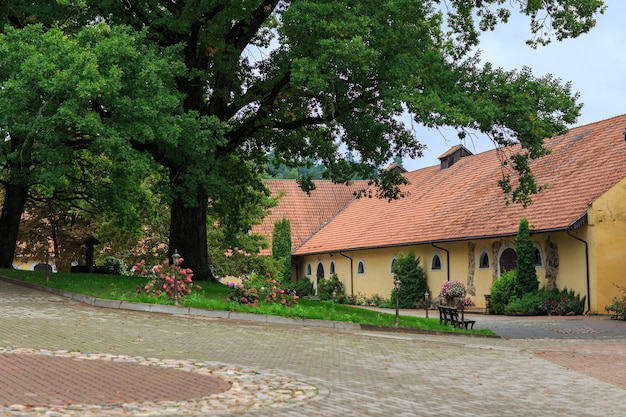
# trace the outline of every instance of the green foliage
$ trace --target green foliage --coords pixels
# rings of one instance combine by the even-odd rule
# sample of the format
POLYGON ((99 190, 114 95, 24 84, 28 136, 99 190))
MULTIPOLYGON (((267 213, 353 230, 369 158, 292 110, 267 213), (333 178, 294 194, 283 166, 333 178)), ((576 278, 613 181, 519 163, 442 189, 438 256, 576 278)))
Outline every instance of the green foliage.
POLYGON ((534 292, 538 289, 539 285, 535 267, 535 249, 530 237, 530 232, 527 218, 521 218, 518 231, 515 239, 517 260, 517 282, 515 288, 516 294, 519 299, 526 294, 534 292))
POLYGON ((97 264, 100 270, 101 270, 108 274, 117 275, 125 275, 128 273, 127 268, 123 260, 110 256, 108 256, 103 259, 101 263, 97 264))
POLYGON ((491 290, 491 309, 494 314, 504 314, 505 308, 509 303, 517 298, 516 288, 517 278, 517 269, 503 273, 499 278, 499 279, 493 282, 491 290))
POLYGON ((528 293, 521 297, 510 302, 504 309, 504 314, 511 315, 581 315, 584 310, 584 305, 586 298, 574 293, 574 291, 565 289, 561 290, 549 290, 541 289, 533 293, 528 293))
MULTIPOLYGON (((426 281, 426 276, 420 264, 420 259, 415 257, 414 253, 411 252, 407 254, 400 253, 397 257, 393 264, 392 272, 394 273, 394 281, 400 278, 401 284, 399 295, 399 308, 415 308, 424 304, 424 294, 429 290, 426 281)), ((391 294, 391 301, 395 306, 397 293, 395 287, 391 294)))
POLYGON ((618 289, 621 293, 621 295, 617 297, 614 297, 611 304, 606 306, 605 307, 606 312, 610 314, 611 318, 615 319, 626 320, 626 287, 614 284, 618 289))
POLYGON ((314 288, 313 283, 308 277, 304 277, 297 281, 288 281, 283 284, 284 288, 288 290, 291 293, 296 292, 294 293, 300 297, 306 297, 310 296, 314 294, 314 288))
MULTIPOLYGON (((207 200, 212 202, 210 218, 228 229, 223 238, 236 241, 250 221, 238 195, 259 189, 260 178, 251 174, 255 168, 266 166, 268 150, 274 150, 276 164, 297 167, 319 162, 327 168, 323 176, 345 183, 355 176, 369 178, 370 173, 397 156, 418 157, 423 149, 409 126, 398 121, 407 111, 416 123, 430 127, 451 126, 462 136, 475 129, 489 134, 500 146, 524 141, 529 153, 512 157, 500 183, 509 199, 526 205, 539 189, 529 169, 529 160, 545 154, 543 139, 564 131, 581 111, 570 85, 552 77, 534 77, 530 70, 508 71, 481 64, 475 53, 480 31, 492 29, 515 11, 529 15, 534 45, 577 36, 590 30, 604 4, 597 0, 519 0, 447 1, 445 14, 431 1, 356 2, 351 0, 317 0, 249 2, 151 1, 125 6, 124 2, 95 0, 30 1, 6 0, 0 10, 0 30, 9 34, 38 30, 44 33, 15 42, 0 38, 0 49, 13 51, 14 57, 1 56, 0 119, 1 135, 12 139, 3 145, 2 156, 18 167, 17 158, 27 158, 30 168, 5 170, 11 182, 41 183, 24 176, 37 175, 54 187, 74 176, 66 175, 67 161, 72 161, 68 147, 89 142, 101 152, 90 151, 104 161, 91 165, 103 167, 121 177, 141 154, 169 171, 168 193, 172 206, 170 246, 197 256, 188 260, 200 278, 209 276, 206 233, 192 233, 205 227, 207 200), (249 50, 267 50, 258 60, 250 59, 249 50), (183 228, 174 224, 182 217, 190 223, 183 228), (358 160, 338 151, 343 147, 358 160)), ((114 188, 133 189, 134 181, 105 181, 112 191, 100 190, 95 201, 108 196, 116 210, 128 217, 135 211, 127 203, 129 195, 114 188)), ((385 171, 371 180, 379 198, 398 198, 405 177, 385 171)), ((306 188, 311 176, 308 172, 299 179, 306 188)), ((131 172, 133 177, 144 178, 140 172, 131 172)))
POLYGON ((292 246, 291 239, 291 231, 289 219, 284 218, 275 223, 272 241, 272 257, 282 264, 282 272, 279 276, 282 283, 286 283, 292 280, 291 267, 291 250, 292 246))
POLYGON ((345 293, 345 288, 343 283, 338 278, 337 274, 333 274, 327 279, 323 279, 319 281, 317 295, 322 300, 335 300, 341 303, 347 303, 347 299, 345 293), (333 298, 333 293, 335 294, 333 298))

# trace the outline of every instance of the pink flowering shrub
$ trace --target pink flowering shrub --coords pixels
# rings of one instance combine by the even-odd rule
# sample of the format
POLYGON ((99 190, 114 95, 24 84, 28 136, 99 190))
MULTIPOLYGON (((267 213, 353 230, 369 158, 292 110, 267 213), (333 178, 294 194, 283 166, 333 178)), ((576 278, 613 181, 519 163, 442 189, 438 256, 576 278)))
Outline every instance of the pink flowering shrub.
POLYGON ((250 277, 242 279, 242 283, 238 284, 230 282, 227 285, 231 290, 226 300, 228 302, 236 302, 254 307, 259 306, 260 302, 279 304, 290 307, 297 304, 298 295, 293 294, 289 294, 289 292, 281 287, 279 282, 271 278, 269 272, 264 278, 254 273, 250 277))
POLYGON ((457 280, 451 281, 444 281, 441 287, 440 297, 445 298, 450 298, 461 297, 465 298, 466 294, 466 290, 465 285, 461 282, 457 280))
MULTIPOLYGON (((169 261, 165 260, 162 264, 158 264, 152 267, 146 265, 145 260, 142 260, 130 269, 135 275, 148 277, 148 282, 144 287, 138 286, 137 292, 158 297, 165 295, 173 299, 174 295, 174 285, 175 277, 174 270, 176 269, 178 280, 177 287, 178 293, 178 297, 181 298, 192 293, 193 289, 201 290, 202 288, 198 285, 194 286, 193 279, 193 271, 189 268, 183 268, 179 266, 170 266, 169 261)), ((180 262, 184 260, 181 257, 180 262)))

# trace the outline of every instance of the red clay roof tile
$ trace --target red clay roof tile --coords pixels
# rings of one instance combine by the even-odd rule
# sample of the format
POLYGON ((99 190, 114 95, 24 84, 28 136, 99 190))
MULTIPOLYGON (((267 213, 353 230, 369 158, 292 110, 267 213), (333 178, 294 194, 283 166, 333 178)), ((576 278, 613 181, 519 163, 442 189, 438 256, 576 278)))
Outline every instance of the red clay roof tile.
MULTIPOLYGON (((393 201, 365 198, 354 200, 298 248, 294 250, 294 254, 305 254, 444 241, 516 234, 520 218, 526 217, 534 230, 539 231, 566 229, 583 215, 591 203, 626 176, 626 145, 624 134, 626 115, 571 129, 567 134, 545 140, 552 154, 532 162, 532 170, 538 183, 549 187, 533 198, 533 203, 525 208, 517 204, 505 205, 503 194, 497 183, 503 174, 497 149, 463 158, 449 168, 441 170, 437 165, 405 174, 410 183, 405 189, 409 195, 405 198, 393 201)), ((317 211, 316 225, 323 225, 322 213, 317 211)), ((503 149, 508 153, 522 151, 519 146, 503 149)), ((300 227, 303 234, 316 230, 312 225, 308 228, 300 227)), ((301 217, 300 221, 309 222, 309 217, 301 217)), ((323 206, 325 202, 319 201, 315 205, 323 206)), ((305 237, 298 236, 298 242, 305 237)))
MULTIPOLYGON (((303 191, 294 180, 269 180, 265 183, 273 196, 281 195, 278 206, 272 209, 270 214, 266 216, 262 224, 253 227, 252 232, 264 234, 269 238, 270 246, 275 222, 285 218, 289 219, 292 237, 292 248, 295 249, 311 236, 327 222, 354 199, 354 194, 368 187, 366 181, 355 181, 350 185, 338 184, 324 180, 314 181, 316 188, 308 194, 303 191)), ((271 249, 261 250, 261 255, 271 255, 271 249)))

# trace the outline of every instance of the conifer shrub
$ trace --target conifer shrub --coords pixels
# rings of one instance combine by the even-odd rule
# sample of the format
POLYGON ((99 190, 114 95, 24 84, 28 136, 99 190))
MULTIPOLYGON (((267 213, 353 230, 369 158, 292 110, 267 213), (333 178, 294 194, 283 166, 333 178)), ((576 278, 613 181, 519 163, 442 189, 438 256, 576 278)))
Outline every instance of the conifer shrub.
MULTIPOLYGON (((416 258, 413 252, 406 254, 400 253, 393 264, 392 271, 394 274, 394 281, 399 278, 401 282, 398 301, 400 308, 415 308, 423 306, 425 292, 430 290, 427 285, 426 278, 424 271, 420 265, 420 258, 416 258)), ((394 286, 391 295, 391 304, 395 306, 396 302, 396 290, 394 286)))
POLYGON ((539 288, 539 283, 536 272, 535 265, 535 248, 533 243, 530 239, 530 230, 527 218, 521 218, 517 235, 515 239, 517 260, 517 282, 515 288, 516 294, 518 298, 522 298, 526 294, 534 292, 539 288))

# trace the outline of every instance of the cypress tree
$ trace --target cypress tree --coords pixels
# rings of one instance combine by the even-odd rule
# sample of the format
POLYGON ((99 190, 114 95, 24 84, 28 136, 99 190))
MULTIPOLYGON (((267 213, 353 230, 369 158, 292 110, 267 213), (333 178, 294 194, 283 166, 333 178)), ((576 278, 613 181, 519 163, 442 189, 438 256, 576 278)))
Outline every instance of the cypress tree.
POLYGON ((517 265, 517 282, 515 287, 517 297, 521 298, 525 294, 535 292, 539 286, 539 282, 536 274, 535 263, 535 249, 530 237, 530 232, 527 218, 521 218, 519 226, 518 233, 515 240, 516 245, 517 265))
POLYGON ((275 223, 272 241, 272 257, 277 260, 278 260, 282 267, 282 271, 281 276, 277 279, 282 283, 290 282, 292 278, 291 271, 291 256, 292 244, 291 239, 290 220, 283 218, 275 223))

